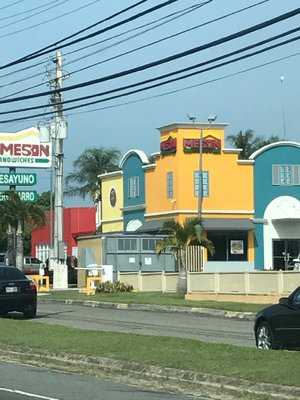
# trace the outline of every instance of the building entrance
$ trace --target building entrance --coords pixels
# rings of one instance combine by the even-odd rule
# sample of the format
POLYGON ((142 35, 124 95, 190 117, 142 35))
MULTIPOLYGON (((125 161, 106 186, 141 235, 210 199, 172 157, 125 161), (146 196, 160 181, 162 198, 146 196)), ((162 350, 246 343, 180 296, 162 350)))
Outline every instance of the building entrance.
POLYGON ((300 252, 300 239, 274 239, 273 242, 273 270, 284 270, 293 269, 294 264, 293 260, 299 258, 300 252))

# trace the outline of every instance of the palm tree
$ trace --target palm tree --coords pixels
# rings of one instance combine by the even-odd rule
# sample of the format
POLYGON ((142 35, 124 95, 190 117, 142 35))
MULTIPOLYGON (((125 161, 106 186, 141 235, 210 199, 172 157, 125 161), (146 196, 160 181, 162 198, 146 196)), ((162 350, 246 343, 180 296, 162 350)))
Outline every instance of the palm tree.
POLYGON ((101 147, 99 148, 87 148, 73 163, 74 171, 68 174, 65 179, 66 187, 65 193, 70 196, 76 196, 78 195, 84 199, 88 194, 95 203, 100 200, 101 191, 99 187, 98 179, 98 175, 103 173, 117 170, 121 152, 113 148, 105 149, 101 147))
POLYGON ((169 249, 174 255, 179 272, 177 290, 181 293, 186 293, 187 287, 187 274, 186 255, 187 247, 190 245, 199 245, 205 247, 212 255, 214 252, 214 248, 213 243, 204 236, 202 227, 201 227, 199 218, 189 218, 191 219, 186 219, 183 225, 174 220, 166 221, 163 226, 163 229, 169 233, 169 236, 157 242, 156 251, 158 255, 169 249))
POLYGON ((227 138, 228 141, 237 148, 243 149, 242 150, 239 156, 240 159, 249 159, 250 155, 260 148, 264 146, 281 140, 279 136, 273 135, 268 138, 261 137, 259 136, 255 137, 254 131, 252 129, 248 129, 244 131, 240 131, 235 135, 229 135, 227 138))
POLYGON ((16 265, 19 269, 23 269, 23 238, 25 225, 29 226, 32 229, 36 227, 41 226, 45 223, 45 214, 43 209, 35 203, 26 202, 22 201, 16 192, 12 191, 6 192, 7 198, 6 200, 0 203, 0 222, 2 226, 6 227, 7 231, 7 246, 9 262, 9 266, 14 264, 14 252, 13 237, 16 232, 16 265))

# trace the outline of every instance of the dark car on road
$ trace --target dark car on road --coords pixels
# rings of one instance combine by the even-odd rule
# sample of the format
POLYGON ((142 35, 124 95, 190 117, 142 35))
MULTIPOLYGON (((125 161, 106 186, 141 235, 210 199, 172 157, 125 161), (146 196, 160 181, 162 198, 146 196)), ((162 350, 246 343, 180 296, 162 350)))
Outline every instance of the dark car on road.
POLYGON ((26 318, 33 318, 36 316, 37 304, 37 292, 35 283, 26 277, 20 270, 15 267, 0 266, 0 315, 5 315, 9 312, 15 311, 22 312, 26 318))
POLYGON ((300 287, 299 287, 291 293, 289 297, 284 297, 280 299, 278 304, 273 305, 266 308, 257 313, 254 328, 256 343, 257 348, 267 350, 271 349, 290 348, 300 348, 300 287))

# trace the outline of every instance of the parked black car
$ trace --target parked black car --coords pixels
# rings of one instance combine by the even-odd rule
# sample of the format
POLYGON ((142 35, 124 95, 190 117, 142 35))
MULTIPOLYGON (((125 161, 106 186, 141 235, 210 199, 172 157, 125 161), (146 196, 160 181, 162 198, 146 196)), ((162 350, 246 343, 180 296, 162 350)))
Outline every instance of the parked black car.
POLYGON ((278 304, 273 305, 266 308, 257 313, 254 328, 257 348, 269 350, 269 349, 290 348, 300 348, 300 286, 295 291, 291 293, 289 297, 284 297, 280 299, 278 304))
POLYGON ((35 283, 26 277, 20 270, 15 267, 10 267, 0 266, 0 315, 5 315, 9 312, 14 311, 22 312, 26 318, 33 318, 36 316, 37 306, 37 292, 35 283))

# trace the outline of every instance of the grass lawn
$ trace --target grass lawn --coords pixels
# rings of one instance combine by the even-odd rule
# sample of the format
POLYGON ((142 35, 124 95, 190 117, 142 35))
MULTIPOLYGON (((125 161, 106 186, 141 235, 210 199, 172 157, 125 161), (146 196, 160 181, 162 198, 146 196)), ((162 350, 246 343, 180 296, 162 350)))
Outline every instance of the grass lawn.
POLYGON ((167 305, 211 308, 231 311, 250 312, 255 312, 267 306, 260 304, 253 304, 230 302, 206 301, 193 301, 185 300, 183 295, 175 293, 168 293, 164 294, 157 292, 136 292, 112 294, 97 294, 93 296, 87 296, 76 291, 58 291, 56 292, 51 292, 49 296, 45 297, 45 299, 66 299, 89 300, 108 302, 128 303, 149 304, 167 305))
POLYGON ((59 326, 42 324, 24 320, 5 319, 0 319, 0 346, 11 345, 58 353, 62 352, 107 357, 123 360, 130 360, 150 364, 193 370, 198 372, 225 375, 230 377, 243 378, 256 382, 267 382, 277 384, 300 386, 299 372, 300 368, 300 361, 299 352, 275 351, 259 351, 254 348, 245 348, 229 345, 205 343, 193 340, 165 337, 156 337, 121 333, 86 331, 59 326))

